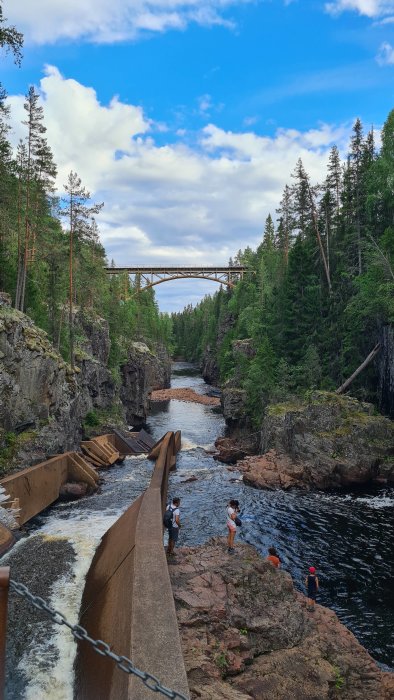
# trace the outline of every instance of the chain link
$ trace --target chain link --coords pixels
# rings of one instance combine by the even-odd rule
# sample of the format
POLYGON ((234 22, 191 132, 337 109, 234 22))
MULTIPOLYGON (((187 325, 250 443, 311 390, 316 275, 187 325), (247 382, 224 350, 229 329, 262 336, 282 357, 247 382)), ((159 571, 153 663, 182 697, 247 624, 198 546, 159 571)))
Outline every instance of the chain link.
POLYGON ((108 657, 114 661, 120 670, 131 675, 134 675, 140 679, 149 690, 160 693, 166 697, 175 700, 189 700, 186 696, 176 691, 170 689, 161 684, 159 679, 150 673, 141 670, 134 666, 131 660, 125 656, 120 656, 111 650, 110 646, 102 640, 95 640, 90 637, 86 629, 79 625, 72 625, 65 617, 62 613, 50 607, 45 600, 38 596, 33 595, 25 585, 10 579, 10 586, 16 593, 30 602, 33 607, 48 614, 54 623, 68 627, 76 640, 84 640, 92 645, 94 649, 99 655, 108 657))

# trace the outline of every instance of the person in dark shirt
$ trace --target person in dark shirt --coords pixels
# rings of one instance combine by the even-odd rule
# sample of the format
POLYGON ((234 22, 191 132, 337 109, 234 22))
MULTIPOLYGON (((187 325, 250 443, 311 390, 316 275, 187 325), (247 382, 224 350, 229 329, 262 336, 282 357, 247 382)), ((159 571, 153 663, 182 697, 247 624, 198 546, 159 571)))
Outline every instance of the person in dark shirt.
POLYGON ((316 569, 312 565, 309 569, 309 573, 305 580, 305 586, 306 584, 308 602, 310 611, 315 611, 315 606, 316 598, 319 587, 319 583, 318 578, 316 575, 316 569))
POLYGON ((167 509, 172 509, 172 524, 168 531, 169 540, 168 538, 167 557, 174 557, 174 549, 178 540, 179 530, 181 526, 180 521, 180 498, 174 497, 172 503, 172 505, 168 504, 167 509))

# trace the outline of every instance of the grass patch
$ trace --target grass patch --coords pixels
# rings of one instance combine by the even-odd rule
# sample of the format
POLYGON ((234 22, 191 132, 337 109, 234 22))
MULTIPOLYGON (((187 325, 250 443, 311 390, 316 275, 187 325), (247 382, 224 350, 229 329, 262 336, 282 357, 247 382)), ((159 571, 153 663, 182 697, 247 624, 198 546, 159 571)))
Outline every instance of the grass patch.
POLYGON ((270 404, 267 408, 267 416, 282 416, 290 412, 300 412, 304 409, 304 405, 300 404, 292 403, 280 403, 276 404, 270 404))
POLYGON ((3 476, 7 475, 9 471, 12 471, 15 466, 13 463, 18 453, 22 448, 22 447, 36 438, 37 432, 33 430, 28 430, 20 434, 9 431, 0 431, 0 475, 3 476))

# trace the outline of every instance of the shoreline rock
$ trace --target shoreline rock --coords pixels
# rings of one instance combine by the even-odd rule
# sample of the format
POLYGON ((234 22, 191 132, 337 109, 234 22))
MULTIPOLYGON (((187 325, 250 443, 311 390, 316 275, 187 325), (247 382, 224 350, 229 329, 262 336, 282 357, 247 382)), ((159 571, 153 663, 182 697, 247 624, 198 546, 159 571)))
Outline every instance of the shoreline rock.
POLYGON ((258 488, 273 488, 336 489, 361 484, 376 483, 382 485, 394 483, 394 423, 387 418, 376 414, 372 405, 358 401, 349 396, 341 396, 328 392, 317 391, 312 393, 308 401, 299 401, 292 404, 270 404, 262 424, 259 454, 237 461, 237 467, 244 475, 245 482, 258 488))
POLYGON ((295 590, 289 573, 277 569, 261 557, 251 545, 237 545, 235 556, 228 556, 225 538, 214 538, 203 546, 178 548, 176 563, 169 566, 181 636, 181 640, 192 700, 264 700, 340 700, 391 700, 394 696, 394 675, 382 672, 368 653, 331 610, 317 605, 314 614, 307 610, 306 598, 295 590))

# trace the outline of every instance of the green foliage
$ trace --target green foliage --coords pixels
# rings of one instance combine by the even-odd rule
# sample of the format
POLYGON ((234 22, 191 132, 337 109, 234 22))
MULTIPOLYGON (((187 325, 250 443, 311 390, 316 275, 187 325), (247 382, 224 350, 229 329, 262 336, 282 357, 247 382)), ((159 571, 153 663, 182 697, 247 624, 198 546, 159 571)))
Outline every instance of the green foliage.
MULTIPOLYGON (((26 115, 23 137, 14 153, 8 138, 9 133, 7 95, 0 84, 0 288, 11 295, 15 308, 25 311, 39 327, 46 331, 50 340, 65 359, 86 359, 82 337, 73 317, 81 313, 108 319, 111 344, 109 364, 115 378, 119 379, 119 365, 126 359, 130 342, 141 339, 151 347, 164 345, 171 351, 173 347, 172 318, 167 314, 160 314, 152 290, 138 293, 136 282, 131 283, 127 275, 108 276, 105 270, 107 263, 94 216, 103 206, 90 201, 90 197, 76 173, 71 172, 65 186, 66 198, 62 201, 56 195, 54 185, 56 169, 50 147, 45 138, 44 114, 39 95, 33 86, 28 88, 25 104, 26 115), (63 217, 65 221, 65 228, 60 224, 63 217)), ((15 60, 19 62, 23 37, 12 27, 8 27, 2 13, 0 0, 0 46, 13 53, 15 60)))
POLYGON ((100 421, 96 411, 92 411, 87 413, 84 419, 84 422, 87 427, 94 427, 98 425, 99 425, 100 421))
MULTIPOLYGON (((255 252, 248 248, 235 256, 235 263, 247 264, 250 272, 231 290, 221 290, 212 297, 207 297, 194 309, 190 306, 172 318, 176 349, 188 359, 199 360, 204 355, 217 364, 222 382, 228 380, 247 391, 249 412, 253 420, 259 421, 269 400, 292 402, 295 397, 317 389, 334 390, 356 369, 377 342, 382 324, 394 322, 394 109, 383 127, 381 152, 376 155, 373 133, 364 135, 360 120, 355 123, 346 167, 341 164, 338 149, 334 146, 330 152, 326 179, 318 186, 312 186, 302 162, 298 161, 293 176, 293 183, 286 186, 278 210, 279 218, 276 230, 271 215, 266 219, 263 239, 255 252), (256 353, 242 354, 234 341, 247 339, 256 353)), ((361 398, 375 401, 377 388, 377 364, 373 363, 352 383, 352 393, 361 398)))
POLYGON ((344 687, 345 683, 345 678, 342 676, 341 671, 338 667, 334 666, 334 673, 335 685, 335 689, 340 690, 344 687))
POLYGON ((227 657, 225 653, 221 652, 216 655, 215 659, 215 663, 222 673, 223 678, 224 677, 228 668, 229 665, 227 657))
POLYGON ((9 469, 14 468, 13 460, 22 446, 34 439, 37 433, 33 430, 26 431, 20 434, 4 431, 0 429, 0 475, 6 475, 9 469))

